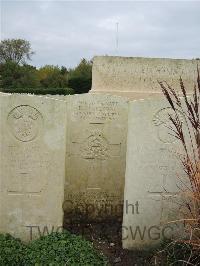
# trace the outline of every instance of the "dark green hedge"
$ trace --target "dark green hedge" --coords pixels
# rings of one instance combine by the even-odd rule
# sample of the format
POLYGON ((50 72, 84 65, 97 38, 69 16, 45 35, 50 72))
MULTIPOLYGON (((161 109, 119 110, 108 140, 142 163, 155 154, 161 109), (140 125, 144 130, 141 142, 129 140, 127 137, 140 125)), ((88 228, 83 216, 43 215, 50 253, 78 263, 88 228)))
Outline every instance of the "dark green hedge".
POLYGON ((6 89, 0 89, 0 91, 7 93, 27 93, 39 95, 48 95, 46 94, 55 95, 67 95, 74 94, 74 90, 71 88, 14 88, 8 89, 8 88, 6 89))

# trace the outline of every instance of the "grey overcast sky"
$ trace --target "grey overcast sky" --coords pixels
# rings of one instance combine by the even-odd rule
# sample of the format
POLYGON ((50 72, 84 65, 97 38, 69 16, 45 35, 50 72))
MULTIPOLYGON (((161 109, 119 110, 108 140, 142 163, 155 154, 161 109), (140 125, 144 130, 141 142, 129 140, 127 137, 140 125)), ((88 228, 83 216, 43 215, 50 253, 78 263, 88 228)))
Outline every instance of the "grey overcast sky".
POLYGON ((67 67, 73 67, 83 58, 91 59, 95 55, 110 55, 152 57, 187 58, 200 58, 200 1, 157 1, 153 2, 119 1, 44 1, 40 0, 30 1, 9 0, 1 2, 1 39, 10 38, 23 38, 30 41, 33 49, 36 53, 33 57, 31 64, 38 66, 47 64, 64 65, 67 67), (116 23, 119 22, 118 31, 118 52, 116 49, 116 23))

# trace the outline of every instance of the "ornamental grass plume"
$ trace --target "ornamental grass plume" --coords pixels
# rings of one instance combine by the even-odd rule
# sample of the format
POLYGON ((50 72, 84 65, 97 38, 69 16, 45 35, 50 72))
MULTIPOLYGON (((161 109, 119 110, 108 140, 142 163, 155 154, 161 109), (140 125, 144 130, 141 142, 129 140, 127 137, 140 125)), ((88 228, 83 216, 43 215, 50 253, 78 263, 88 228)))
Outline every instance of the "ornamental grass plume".
POLYGON ((168 114, 168 118, 171 123, 170 129, 173 136, 179 140, 184 150, 184 154, 180 158, 185 173, 186 173, 190 186, 185 186, 182 196, 184 200, 184 206, 187 210, 183 219, 185 225, 185 229, 190 237, 186 240, 179 240, 192 247, 191 257, 190 255, 187 263, 196 254, 200 254, 200 72, 197 65, 197 81, 194 87, 192 95, 188 96, 187 93, 187 89, 181 77, 180 78, 180 94, 166 82, 159 82, 159 84, 165 97, 169 103, 174 113, 168 114))

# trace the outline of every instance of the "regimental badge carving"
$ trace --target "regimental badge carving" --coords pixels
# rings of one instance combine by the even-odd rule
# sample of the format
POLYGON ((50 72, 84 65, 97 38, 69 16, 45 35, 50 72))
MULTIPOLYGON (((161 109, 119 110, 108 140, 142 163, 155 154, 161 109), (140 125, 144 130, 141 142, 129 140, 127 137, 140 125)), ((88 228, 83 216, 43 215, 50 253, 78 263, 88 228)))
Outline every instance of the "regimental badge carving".
MULTIPOLYGON (((157 127, 157 136, 160 141, 167 144, 168 143, 173 143, 177 141, 177 139, 174 134, 173 130, 175 130, 175 127, 169 118, 169 115, 175 118, 175 114, 173 109, 169 107, 168 108, 164 108, 160 110, 154 115, 153 120, 153 125, 157 127)), ((179 111, 177 110, 176 112, 181 119, 182 123, 184 123, 184 119, 183 114, 179 111)))
POLYGON ((106 138, 104 137, 102 132, 98 130, 96 130, 91 133, 91 134, 82 144, 81 151, 82 157, 85 159, 97 159, 104 160, 108 158, 109 148, 109 144, 106 138))
POLYGON ((15 107, 8 115, 7 119, 9 128, 14 137, 20 141, 24 142, 28 142, 34 140, 38 135, 41 129, 43 119, 41 113, 35 108, 28 105, 23 105, 15 107))

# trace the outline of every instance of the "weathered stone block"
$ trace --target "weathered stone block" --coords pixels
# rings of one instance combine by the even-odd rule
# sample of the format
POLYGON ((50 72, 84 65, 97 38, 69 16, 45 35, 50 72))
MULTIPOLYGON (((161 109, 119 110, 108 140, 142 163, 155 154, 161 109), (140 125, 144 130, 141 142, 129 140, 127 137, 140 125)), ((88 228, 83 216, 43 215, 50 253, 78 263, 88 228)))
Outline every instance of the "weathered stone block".
MULTIPOLYGON (((182 77, 187 89, 192 88, 196 79, 197 60, 176 59, 158 58, 127 57, 103 56, 98 56, 93 58, 92 81, 92 86, 91 93, 104 93, 122 96, 132 99, 142 99, 152 97, 159 97, 161 94, 161 90, 158 81, 165 81, 179 91, 179 78, 182 77)), ((191 94, 191 91, 187 92, 191 94)))

